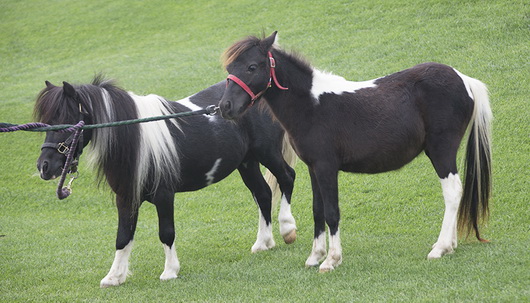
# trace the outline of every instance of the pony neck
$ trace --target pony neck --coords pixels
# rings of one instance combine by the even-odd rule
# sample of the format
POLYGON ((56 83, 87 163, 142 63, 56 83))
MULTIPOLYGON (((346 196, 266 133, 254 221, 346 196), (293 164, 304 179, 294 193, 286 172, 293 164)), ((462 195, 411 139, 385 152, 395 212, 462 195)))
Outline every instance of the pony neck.
POLYGON ((278 119, 285 129, 289 131, 290 122, 294 123, 290 117, 301 115, 307 116, 309 118, 314 108, 310 93, 312 82, 313 68, 301 59, 292 54, 289 54, 281 50, 274 49, 272 53, 276 61, 276 76, 279 83, 289 89, 287 90, 281 90, 274 85, 264 94, 264 98, 269 106, 274 116, 278 119))

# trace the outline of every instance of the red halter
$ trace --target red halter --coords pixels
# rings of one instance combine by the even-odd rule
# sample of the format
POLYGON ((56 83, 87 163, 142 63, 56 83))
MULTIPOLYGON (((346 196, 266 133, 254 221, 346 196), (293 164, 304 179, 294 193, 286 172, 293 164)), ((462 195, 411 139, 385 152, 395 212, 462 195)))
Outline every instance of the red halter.
POLYGON ((227 86, 229 80, 232 80, 248 93, 251 98, 251 102, 249 107, 253 105, 254 101, 258 99, 258 98, 265 93, 268 88, 272 86, 272 80, 278 88, 282 90, 288 90, 288 88, 281 86, 278 81, 276 76, 275 71, 276 64, 271 52, 269 50, 268 56, 270 63, 270 74, 269 81, 265 89, 255 95, 250 88, 240 79, 237 76, 230 74, 227 77, 227 86))

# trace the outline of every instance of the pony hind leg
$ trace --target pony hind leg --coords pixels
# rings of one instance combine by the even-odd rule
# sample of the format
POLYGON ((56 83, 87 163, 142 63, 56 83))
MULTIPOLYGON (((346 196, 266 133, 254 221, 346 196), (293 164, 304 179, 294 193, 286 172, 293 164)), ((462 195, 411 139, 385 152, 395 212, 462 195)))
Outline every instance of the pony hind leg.
POLYGON ((457 215, 462 194, 462 185, 458 174, 449 173, 447 177, 440 180, 441 182, 445 205, 444 217, 443 218, 441 230, 437 242, 432 247, 431 251, 426 258, 430 259, 436 259, 441 257, 446 254, 453 253, 455 248, 457 247, 457 215))
POLYGON ((113 286, 117 286, 124 283, 129 273, 129 259, 132 249, 134 235, 138 217, 138 209, 134 211, 129 200, 122 199, 124 198, 117 195, 116 200, 119 218, 118 229, 116 241, 116 249, 114 261, 107 275, 100 281, 100 287, 104 288, 113 286))
POLYGON ((156 206, 159 223, 159 238, 163 245, 165 256, 165 261, 164 270, 160 277, 160 280, 168 280, 176 278, 180 269, 180 264, 176 252, 175 244, 174 211, 174 193, 167 190, 161 190, 159 189, 154 196, 153 203, 156 206))
MULTIPOLYGON (((275 193, 279 190, 281 193, 280 210, 278 216, 280 234, 283 238, 285 243, 290 244, 296 240, 296 222, 291 211, 291 199, 294 187, 295 173, 294 169, 279 155, 271 159, 263 160, 259 161, 266 166, 268 170, 265 176, 267 182, 273 191, 272 198, 276 197, 275 193)), ((296 160, 294 157, 294 161, 290 160, 289 162, 293 162, 292 166, 296 160)))
POLYGON ((243 163, 237 168, 246 186, 250 190, 259 209, 259 218, 257 238, 250 251, 253 253, 270 249, 274 247, 275 243, 272 232, 271 215, 271 203, 272 195, 271 190, 264 179, 259 168, 259 163, 254 160, 250 160, 243 163))
POLYGON ((291 209, 291 195, 282 194, 282 197, 278 217, 280 228, 279 228, 281 236, 282 236, 286 244, 291 244, 295 242, 297 236, 296 231, 297 231, 296 222, 292 214, 291 209))
MULTIPOLYGON (((444 199, 445 207, 441 230, 437 240, 427 257, 429 259, 434 259, 441 258, 443 255, 453 253, 457 245, 457 219, 458 211, 462 195, 462 184, 456 168, 456 155, 458 147, 457 140, 452 140, 454 144, 445 150, 441 149, 434 149, 426 150, 427 155, 431 160, 440 179, 444 199)), ((444 140, 443 142, 451 142, 451 140, 444 140)))

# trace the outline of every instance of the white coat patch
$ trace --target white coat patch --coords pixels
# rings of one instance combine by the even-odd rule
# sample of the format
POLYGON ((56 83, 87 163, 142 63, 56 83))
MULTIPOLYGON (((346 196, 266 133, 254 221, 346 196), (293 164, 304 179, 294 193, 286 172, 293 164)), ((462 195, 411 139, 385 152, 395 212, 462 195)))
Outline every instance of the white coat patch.
POLYGON ((209 185, 213 184, 216 171, 217 171, 221 162, 222 158, 218 158, 215 162, 212 168, 205 174, 207 183, 207 185, 209 185))
POLYGON ((372 80, 360 82, 349 81, 340 76, 334 75, 330 73, 326 73, 313 68, 313 77, 312 82, 311 93, 318 103, 319 98, 322 94, 327 93, 333 93, 339 95, 346 92, 353 93, 358 90, 364 88, 371 88, 376 87, 375 80, 372 80))
MULTIPOLYGON (((199 106, 191 102, 190 97, 187 97, 176 102, 186 107, 192 111, 195 111, 203 109, 199 106)), ((216 116, 215 115, 211 116, 213 115, 204 114, 204 116, 208 118, 210 122, 213 122, 216 118, 216 116)))
POLYGON ((471 78, 461 73, 457 70, 453 68, 453 69, 458 75, 462 80, 466 88, 466 90, 470 98, 474 99, 474 97, 469 84, 469 81, 465 80, 471 78))

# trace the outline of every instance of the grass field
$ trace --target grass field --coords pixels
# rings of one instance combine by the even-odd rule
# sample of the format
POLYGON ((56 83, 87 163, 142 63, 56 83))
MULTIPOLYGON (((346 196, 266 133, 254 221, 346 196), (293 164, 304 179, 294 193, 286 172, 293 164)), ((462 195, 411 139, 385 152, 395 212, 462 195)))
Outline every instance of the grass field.
POLYGON ((92 172, 81 162, 81 178, 75 182, 73 195, 62 202, 55 198, 55 182, 44 182, 38 177, 35 165, 45 135, 32 133, 0 134, 0 302, 48 301, 53 302, 309 302, 313 301, 348 302, 354 301, 451 302, 530 302, 530 106, 528 100, 530 84, 530 4, 526 1, 443 1, 439 0, 281 1, 121 1, 16 1, 0 0, 0 122, 23 123, 31 121, 32 105, 46 79, 58 85, 63 81, 86 84, 98 71, 118 80, 121 86, 138 94, 156 93, 171 99, 181 99, 225 78, 218 57, 227 46, 246 35, 278 30, 282 47, 302 53, 314 66, 357 81, 371 79, 430 60, 447 64, 488 84, 494 116, 494 188, 490 222, 482 232, 492 243, 482 244, 472 239, 460 241, 457 252, 435 261, 425 260, 431 246, 436 240, 443 215, 442 188, 426 156, 422 155, 400 171, 377 175, 340 175, 341 224, 344 262, 338 269, 325 275, 303 266, 310 251, 313 231, 310 182, 303 162, 298 164, 292 211, 298 223, 298 240, 290 246, 283 244, 275 227, 276 248, 257 254, 249 253, 257 228, 257 209, 237 173, 203 191, 176 195, 177 252, 182 266, 178 279, 161 283, 158 278, 163 269, 164 253, 158 240, 156 214, 153 205, 142 206, 131 263, 132 276, 119 288, 99 289, 99 281, 105 276, 113 260, 117 218, 112 196, 106 188, 97 188, 92 172))

